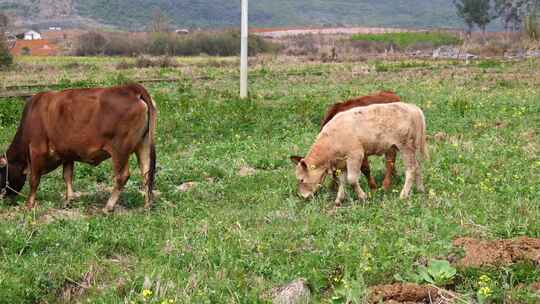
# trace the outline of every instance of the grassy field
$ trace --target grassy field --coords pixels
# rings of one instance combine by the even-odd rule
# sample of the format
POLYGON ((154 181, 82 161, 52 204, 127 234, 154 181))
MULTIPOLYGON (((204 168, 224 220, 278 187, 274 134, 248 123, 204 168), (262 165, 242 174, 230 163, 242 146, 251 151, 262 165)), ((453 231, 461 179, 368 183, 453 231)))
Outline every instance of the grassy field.
MULTIPOLYGON (((171 300, 181 303, 245 303, 266 302, 271 289, 301 277, 306 278, 316 303, 359 303, 363 302, 367 287, 412 277, 422 260, 445 257, 456 252, 451 240, 465 235, 488 240, 523 236, 540 237, 540 61, 505 62, 493 60, 488 62, 417 61, 345 63, 327 64, 271 57, 253 59, 250 82, 251 100, 237 100, 237 61, 230 58, 178 59, 178 68, 116 69, 122 59, 100 58, 23 58, 12 71, 0 72, 0 86, 58 81, 59 87, 111 85, 142 77, 178 77, 184 80, 174 83, 157 83, 146 85, 159 107, 157 200, 150 212, 141 211, 143 200, 138 188, 141 180, 133 158, 131 178, 115 215, 103 216, 98 213, 108 197, 107 189, 112 183, 112 171, 108 162, 96 168, 76 163, 75 189, 83 195, 63 210, 64 184, 59 170, 42 179, 37 208, 30 212, 23 210, 24 198, 0 203, 0 303, 54 303, 62 301, 100 303, 160 303, 171 300), (334 208, 335 193, 325 188, 309 203, 296 197, 296 183, 289 155, 306 153, 316 136, 324 110, 330 103, 382 89, 396 90, 405 101, 419 105, 424 110, 428 124, 430 159, 424 166, 426 194, 415 193, 406 202, 398 198, 405 177, 402 163, 397 164, 398 176, 391 192, 376 191, 364 205, 353 200, 351 190, 344 208, 334 208), (193 181, 197 185, 185 193, 179 190, 180 184, 193 181), (362 74, 367 65, 373 73, 362 74)), ((529 261, 512 265, 477 269, 459 268, 451 288, 467 299, 476 299, 480 275, 488 275, 493 281, 490 301, 496 303, 539 303, 539 294, 522 287, 540 281, 540 270, 529 261)), ((4 152, 16 130, 23 104, 19 99, 1 99, 0 104, 0 150, 4 152)), ((372 157, 372 166, 379 184, 384 174, 382 158, 372 157)), ((362 177, 361 186, 367 191, 366 181, 362 177)))
POLYGON ((460 38, 453 34, 445 32, 404 32, 402 33, 367 34, 356 34, 352 36, 352 41, 365 41, 386 43, 391 44, 401 49, 406 49, 409 47, 422 44, 428 44, 433 47, 437 47, 445 45, 455 45, 463 43, 460 38))

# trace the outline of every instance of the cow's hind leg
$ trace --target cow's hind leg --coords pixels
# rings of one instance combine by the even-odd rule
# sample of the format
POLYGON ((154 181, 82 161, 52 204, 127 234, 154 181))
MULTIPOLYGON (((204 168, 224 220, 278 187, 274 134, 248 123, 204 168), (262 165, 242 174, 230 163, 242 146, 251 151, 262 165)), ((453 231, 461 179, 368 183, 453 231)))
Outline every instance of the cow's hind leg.
POLYGON ((355 155, 351 157, 348 157, 347 162, 347 180, 349 184, 351 184, 357 195, 358 199, 364 201, 367 196, 361 188, 358 179, 361 169, 361 160, 363 160, 364 153, 360 152, 355 155))
POLYGON ((73 184, 74 162, 65 162, 63 165, 63 174, 64 180, 66 184, 66 192, 65 199, 68 204, 74 197, 73 184))
POLYGON ((400 196, 401 199, 404 199, 408 197, 413 184, 414 180, 416 176, 416 172, 418 165, 415 155, 414 149, 410 149, 406 148, 407 149, 401 149, 404 163, 406 168, 406 172, 405 183, 400 196))
POLYGON ((129 159, 129 155, 123 155, 113 154, 112 157, 113 166, 115 177, 115 186, 109 199, 106 205, 103 210, 104 213, 108 213, 114 210, 114 208, 126 183, 129 178, 129 167, 128 163, 129 159))
POLYGON ((144 208, 150 208, 152 201, 153 197, 151 181, 151 145, 147 136, 144 141, 138 146, 135 152, 137 157, 140 170, 143 179, 144 193, 145 201, 144 208))
POLYGON ((368 158, 366 155, 363 159, 362 163, 361 168, 362 173, 366 176, 370 189, 373 191, 377 189, 377 185, 375 179, 371 174, 370 169, 368 158))

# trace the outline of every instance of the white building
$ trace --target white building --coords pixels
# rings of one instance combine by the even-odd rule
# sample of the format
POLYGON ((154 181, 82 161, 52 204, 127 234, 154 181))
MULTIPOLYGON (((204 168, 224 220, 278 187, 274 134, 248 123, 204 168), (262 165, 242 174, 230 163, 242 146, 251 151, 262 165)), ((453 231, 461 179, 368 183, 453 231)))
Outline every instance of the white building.
POLYGON ((40 33, 36 31, 32 30, 30 30, 25 32, 24 33, 24 40, 38 40, 42 39, 42 37, 40 33))

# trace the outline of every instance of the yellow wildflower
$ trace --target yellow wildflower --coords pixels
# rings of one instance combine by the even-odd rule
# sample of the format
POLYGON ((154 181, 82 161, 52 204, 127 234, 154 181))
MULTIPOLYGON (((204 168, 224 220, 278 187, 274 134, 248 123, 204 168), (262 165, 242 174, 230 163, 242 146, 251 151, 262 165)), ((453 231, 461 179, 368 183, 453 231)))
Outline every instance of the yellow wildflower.
POLYGON ((148 289, 144 289, 142 293, 143 297, 146 298, 151 297, 153 293, 152 291, 148 289))
POLYGON ((486 286, 487 287, 483 287, 479 289, 479 293, 482 297, 487 298, 491 296, 492 295, 492 291, 491 288, 486 286))

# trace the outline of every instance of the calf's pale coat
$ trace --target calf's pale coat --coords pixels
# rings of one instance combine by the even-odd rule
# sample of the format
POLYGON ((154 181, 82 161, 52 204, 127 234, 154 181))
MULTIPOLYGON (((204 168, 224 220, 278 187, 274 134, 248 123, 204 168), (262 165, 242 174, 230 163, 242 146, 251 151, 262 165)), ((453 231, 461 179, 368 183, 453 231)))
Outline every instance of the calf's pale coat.
POLYGON ((336 200, 338 206, 345 197, 345 182, 351 184, 360 200, 364 200, 366 195, 359 185, 358 178, 361 171, 362 160, 368 155, 387 155, 398 150, 402 153, 402 157, 406 168, 406 179, 400 197, 407 198, 414 182, 418 191, 424 191, 421 170, 421 166, 417 156, 427 157, 426 134, 426 128, 424 116, 422 110, 415 105, 404 103, 392 103, 390 104, 379 104, 356 108, 337 114, 332 120, 325 125, 305 158, 294 156, 290 159, 296 163, 296 176, 299 182, 299 194, 305 198, 312 196, 318 189, 324 180, 325 176, 336 170, 344 171, 340 176, 340 183, 336 200))

